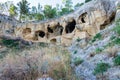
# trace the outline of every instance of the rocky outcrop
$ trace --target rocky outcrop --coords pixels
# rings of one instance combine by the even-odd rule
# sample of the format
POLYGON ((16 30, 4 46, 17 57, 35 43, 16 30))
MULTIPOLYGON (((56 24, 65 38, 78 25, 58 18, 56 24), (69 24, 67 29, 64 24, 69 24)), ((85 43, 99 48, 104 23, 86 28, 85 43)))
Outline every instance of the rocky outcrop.
MULTIPOLYGON (((111 43, 112 41, 112 37, 114 36, 118 36, 115 38, 119 38, 118 34, 114 31, 114 29, 116 26, 116 22, 117 21, 118 22, 117 20, 120 19, 120 9, 117 9, 115 19, 116 20, 115 22, 112 22, 112 24, 109 24, 109 26, 105 28, 106 29, 100 31, 99 34, 101 35, 101 39, 98 39, 94 41, 90 40, 89 41, 85 39, 80 40, 78 41, 79 40, 74 41, 70 47, 68 49, 71 53, 71 58, 72 56, 71 61, 72 63, 71 64, 77 76, 83 79, 84 80, 102 80, 102 78, 100 76, 96 75, 93 74, 96 68, 97 64, 102 62, 107 63, 111 66, 104 74, 104 76, 103 80, 120 80, 120 66, 116 66, 113 64, 115 64, 113 60, 114 60, 117 55, 120 55, 119 52, 120 54, 120 48, 119 50, 120 46, 119 43, 115 44, 115 43, 111 43), (79 64, 76 66, 74 62, 76 57, 84 61, 80 64, 79 64), (114 44, 115 45, 110 46, 110 44, 114 44)), ((116 8, 118 8, 117 5, 116 8)), ((95 38, 94 36, 93 40, 95 38)), ((115 42, 117 42, 116 40, 115 42)))
MULTIPOLYGON (((101 30, 105 28, 106 25, 110 23, 114 19, 116 12, 116 8, 114 2, 111 0, 94 0, 96 1, 92 1, 88 3, 87 3, 79 8, 79 9, 72 13, 67 15, 65 15, 59 18, 55 19, 47 20, 48 21, 35 22, 31 22, 21 23, 17 24, 15 29, 14 32, 16 37, 20 37, 26 40, 36 42, 51 42, 57 44, 59 44, 70 45, 72 41, 78 38, 83 39, 83 38, 87 38, 93 36, 101 30)), ((7 26, 7 24, 3 24, 6 26, 7 26)), ((8 26, 10 26, 9 24, 8 26)))
POLYGON ((20 22, 15 19, 5 15, 1 14, 0 15, 0 32, 1 36, 2 34, 6 35, 10 35, 14 36, 15 34, 14 30, 17 25, 17 24, 20 22))

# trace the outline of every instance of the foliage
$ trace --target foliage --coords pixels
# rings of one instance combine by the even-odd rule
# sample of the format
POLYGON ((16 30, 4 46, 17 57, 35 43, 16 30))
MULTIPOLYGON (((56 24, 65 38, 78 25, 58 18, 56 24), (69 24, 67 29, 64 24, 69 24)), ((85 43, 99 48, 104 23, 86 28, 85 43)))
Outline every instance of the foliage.
POLYGON ((8 39, 2 39, 2 41, 1 41, 6 47, 13 48, 13 47, 17 48, 18 47, 19 43, 13 40, 8 40, 10 39, 6 40, 8 39))
POLYGON ((73 62, 74 62, 75 66, 76 66, 80 65, 83 61, 81 58, 77 57, 76 57, 73 62))
MULTIPOLYGON (((8 1, 4 3, 0 3, 0 10, 1 14, 3 12, 7 12, 5 11, 9 12, 10 16, 13 17, 19 18, 20 21, 24 21, 35 20, 41 20, 45 19, 58 17, 63 15, 66 14, 67 14, 74 11, 73 4, 72 0, 65 0, 61 1, 63 2, 63 5, 61 5, 57 4, 56 7, 52 7, 51 5, 45 5, 43 10, 42 7, 39 2, 37 7, 35 6, 30 7, 30 3, 26 0, 21 0, 18 4, 17 2, 17 7, 12 3, 14 2, 8 1)), ((80 3, 76 4, 76 7, 83 5, 83 3, 79 4, 80 3)))
POLYGON ((78 42, 82 41, 81 40, 79 37, 75 40, 78 42))
POLYGON ((63 3, 68 10, 69 11, 73 10, 72 9, 72 4, 73 4, 72 0, 63 0, 63 3))
POLYGON ((37 13, 37 9, 36 6, 32 6, 31 11, 33 14, 37 13))
POLYGON ((120 45, 120 38, 116 38, 111 42, 114 44, 120 45))
POLYGON ((120 65, 120 55, 119 55, 115 57, 113 61, 115 65, 120 65))
POLYGON ((20 15, 19 20, 21 21, 22 16, 25 15, 25 16, 29 14, 29 10, 30 8, 29 5, 31 4, 26 1, 28 0, 23 0, 21 1, 17 4, 19 8, 19 11, 20 15))
POLYGON ((56 12, 56 8, 51 8, 53 7, 49 5, 45 5, 44 8, 44 13, 46 18, 54 18, 55 17, 57 13, 56 12))
POLYGON ((9 12, 10 6, 14 4, 13 3, 12 1, 6 1, 8 2, 0 3, 0 13, 9 12))
POLYGON ((93 0, 85 0, 85 3, 92 1, 93 0))
POLYGON ((98 53, 102 52, 104 50, 101 48, 96 48, 95 52, 98 53))
POLYGON ((74 53, 75 54, 79 51, 75 50, 74 53))
POLYGON ((120 45, 120 38, 116 37, 117 36, 113 36, 109 39, 112 40, 104 47, 111 47, 115 45, 120 45))
POLYGON ((5 65, 6 64, 10 66, 6 67, 3 67, 1 66, 1 72, 2 72, 0 76, 0 80, 8 80, 6 79, 15 80, 35 80, 39 78, 44 78, 45 75, 49 76, 55 80, 76 80, 76 79, 73 73, 72 69, 70 65, 70 55, 66 49, 59 46, 47 47, 42 48, 42 49, 38 46, 35 47, 37 48, 30 48, 27 50, 21 50, 21 52, 17 52, 11 51, 7 54, 10 54, 8 55, 1 60, 0 65, 5 65), (15 55, 18 54, 20 55, 15 55))
POLYGON ((107 71, 107 69, 111 66, 107 63, 100 62, 100 64, 99 62, 95 68, 93 73, 96 75, 98 74, 102 74, 107 71))
POLYGON ((44 15, 40 13, 36 13, 34 17, 35 17, 36 20, 43 20, 44 19, 44 15))
POLYGON ((61 15, 67 14, 73 11, 74 11, 73 8, 72 3, 73 5, 72 0, 64 0, 62 1, 65 7, 61 8, 61 11, 58 13, 61 15))
POLYGON ((13 17, 17 15, 17 7, 16 6, 12 4, 10 7, 9 12, 11 17, 13 17))
POLYGON ((117 36, 112 36, 111 35, 110 40, 114 40, 116 37, 117 36))
POLYGON ((62 10, 58 13, 61 15, 67 14, 73 11, 74 10, 70 10, 67 8, 62 8, 62 10))
POLYGON ((102 35, 99 33, 98 33, 93 37, 92 42, 96 42, 94 41, 99 40, 102 38, 102 35))
POLYGON ((77 8, 85 4, 83 3, 78 3, 73 7, 76 8, 77 8))

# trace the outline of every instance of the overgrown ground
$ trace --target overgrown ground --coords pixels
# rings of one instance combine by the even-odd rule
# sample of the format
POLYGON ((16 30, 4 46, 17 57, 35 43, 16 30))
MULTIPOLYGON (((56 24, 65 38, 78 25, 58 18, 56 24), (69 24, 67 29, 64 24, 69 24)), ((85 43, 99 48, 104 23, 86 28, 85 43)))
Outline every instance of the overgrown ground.
POLYGON ((69 47, 70 53, 71 51, 72 58, 71 58, 73 62, 73 66, 75 66, 74 70, 75 70, 77 76, 81 77, 84 80, 120 80, 120 19, 117 20, 109 25, 107 25, 105 29, 100 31, 100 32, 96 34, 93 38, 86 40, 88 39, 84 39, 82 40, 78 39, 74 42, 73 42, 72 46, 69 47), (77 66, 76 64, 77 61, 77 66))
MULTIPOLYGON (((74 73, 70 65, 70 55, 66 48, 61 46, 57 46, 48 44, 41 43, 43 44, 34 44, 33 46, 29 47, 25 47, 20 49, 15 43, 14 48, 12 46, 8 45, 10 46, 7 45, 11 43, 7 43, 5 44, 2 41, 2 45, 4 45, 4 47, 0 49, 1 53, 0 66, 0 80, 37 80, 39 78, 46 78, 50 77, 55 80, 78 80, 75 77, 74 73)), ((5 40, 4 41, 5 43, 5 40)))

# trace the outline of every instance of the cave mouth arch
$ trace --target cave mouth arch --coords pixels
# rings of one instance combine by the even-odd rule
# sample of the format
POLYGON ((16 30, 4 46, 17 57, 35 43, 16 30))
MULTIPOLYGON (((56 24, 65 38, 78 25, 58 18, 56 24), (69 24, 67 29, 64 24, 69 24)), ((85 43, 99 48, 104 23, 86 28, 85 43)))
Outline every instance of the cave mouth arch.
POLYGON ((48 25, 47 30, 49 33, 53 33, 53 31, 48 25))
POLYGON ((75 28, 76 22, 73 18, 73 21, 72 22, 68 22, 68 23, 65 28, 65 32, 68 33, 72 33, 75 28))
POLYGON ((30 28, 26 28, 22 30, 24 31, 21 33, 26 34, 30 34, 31 33, 31 29, 30 28))
POLYGON ((62 35, 63 31, 63 29, 64 29, 62 25, 60 25, 59 21, 57 24, 53 25, 48 25, 47 29, 48 33, 52 33, 52 35, 57 36, 62 35))
POLYGON ((43 38, 45 36, 45 32, 40 30, 35 32, 36 36, 43 38))
POLYGON ((82 23, 85 23, 85 21, 83 17, 81 19, 82 23))
POLYGON ((86 23, 85 18, 86 17, 88 13, 86 12, 84 12, 84 13, 80 15, 78 19, 82 22, 80 23, 86 23))

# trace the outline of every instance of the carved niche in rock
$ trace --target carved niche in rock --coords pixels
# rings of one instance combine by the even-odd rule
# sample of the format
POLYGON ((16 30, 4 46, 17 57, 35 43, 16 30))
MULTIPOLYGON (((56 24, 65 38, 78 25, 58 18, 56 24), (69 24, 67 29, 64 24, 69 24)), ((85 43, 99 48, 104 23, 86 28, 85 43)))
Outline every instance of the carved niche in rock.
POLYGON ((63 29, 63 28, 58 21, 53 21, 55 22, 50 22, 47 26, 48 38, 49 38, 62 35, 63 29))

